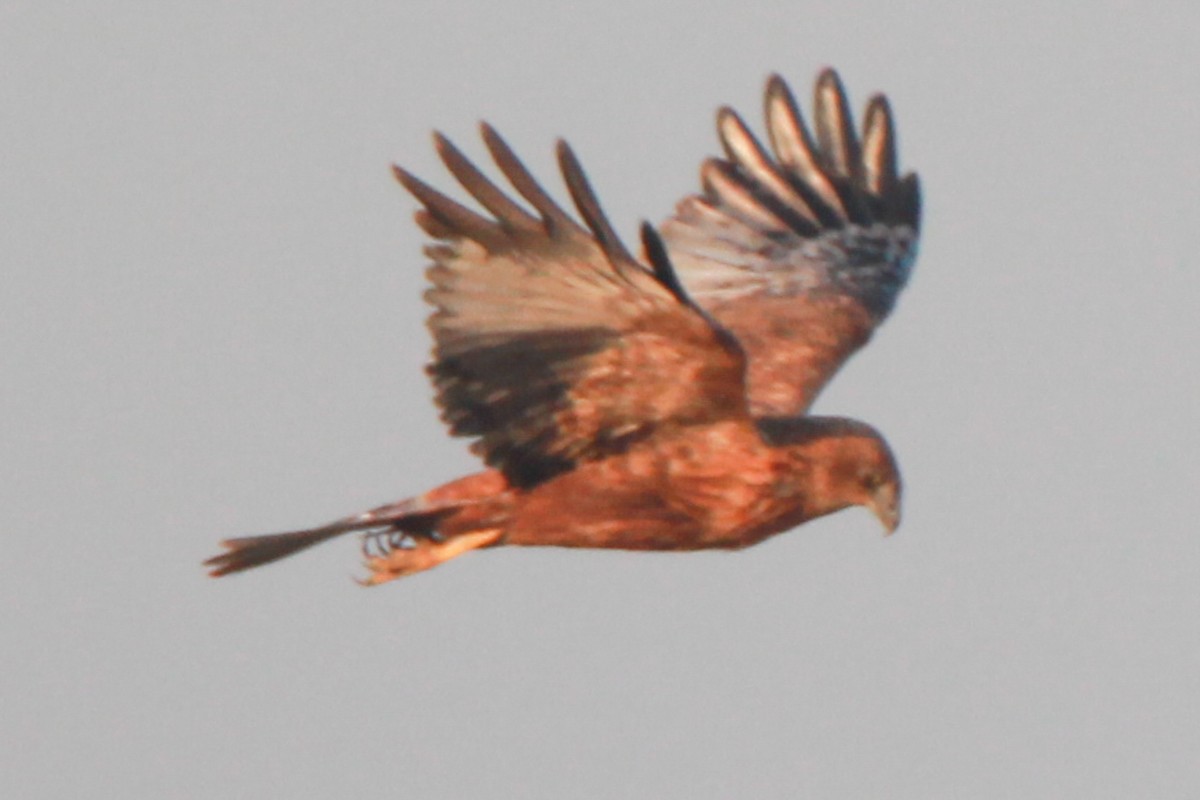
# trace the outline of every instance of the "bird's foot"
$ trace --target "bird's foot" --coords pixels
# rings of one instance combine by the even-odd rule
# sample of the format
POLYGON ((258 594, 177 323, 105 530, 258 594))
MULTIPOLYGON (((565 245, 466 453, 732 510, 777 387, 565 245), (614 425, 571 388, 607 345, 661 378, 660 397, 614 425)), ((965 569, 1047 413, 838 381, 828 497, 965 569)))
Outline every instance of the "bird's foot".
POLYGON ((363 586, 373 586, 435 567, 468 551, 494 544, 501 538, 501 530, 492 529, 457 535, 445 540, 438 536, 415 536, 394 530, 375 532, 364 536, 362 547, 364 566, 371 572, 366 578, 358 581, 363 586))

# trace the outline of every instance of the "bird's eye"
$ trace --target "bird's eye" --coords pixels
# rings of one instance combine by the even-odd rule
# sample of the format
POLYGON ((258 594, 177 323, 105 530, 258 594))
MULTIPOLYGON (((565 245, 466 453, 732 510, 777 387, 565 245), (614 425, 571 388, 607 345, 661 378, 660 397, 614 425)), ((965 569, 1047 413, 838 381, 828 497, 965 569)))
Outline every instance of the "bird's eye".
POLYGON ((882 480, 879 474, 871 472, 873 473, 866 473, 861 476, 861 483, 864 488, 869 491, 873 491, 881 485, 882 480))

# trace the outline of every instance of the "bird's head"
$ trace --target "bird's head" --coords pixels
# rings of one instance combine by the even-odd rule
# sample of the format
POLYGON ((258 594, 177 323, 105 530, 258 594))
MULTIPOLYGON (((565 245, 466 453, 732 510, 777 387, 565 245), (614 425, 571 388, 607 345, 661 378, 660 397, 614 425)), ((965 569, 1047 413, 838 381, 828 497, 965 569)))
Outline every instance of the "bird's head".
POLYGON ((859 504, 867 508, 878 518, 885 528, 885 534, 890 535, 899 527, 901 516, 901 485, 899 473, 888 452, 887 464, 880 462, 859 472, 858 479, 862 494, 859 504))
POLYGON ((794 420, 760 423, 760 428, 769 440, 794 452, 807 467, 810 517, 820 516, 853 506, 861 506, 871 511, 883 524, 886 534, 892 534, 900 524, 902 487, 899 469, 888 444, 874 428, 856 420, 830 417, 805 417, 794 420))
POLYGON ((899 525, 901 514, 901 477, 893 455, 885 440, 873 429, 861 424, 861 429, 843 435, 831 451, 830 474, 830 493, 851 505, 863 506, 874 514, 884 526, 886 535, 893 534, 899 525))

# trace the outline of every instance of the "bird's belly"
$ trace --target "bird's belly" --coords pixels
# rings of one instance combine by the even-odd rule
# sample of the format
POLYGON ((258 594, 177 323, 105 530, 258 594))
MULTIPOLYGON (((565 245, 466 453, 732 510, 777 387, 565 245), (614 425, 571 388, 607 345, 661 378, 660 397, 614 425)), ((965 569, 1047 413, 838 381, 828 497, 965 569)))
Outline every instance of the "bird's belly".
POLYGON ((752 440, 753 452, 724 446, 719 453, 693 449, 686 455, 659 451, 657 461, 628 459, 588 465, 535 488, 520 499, 504 539, 507 544, 647 550, 689 550, 746 547, 804 520, 803 498, 793 492, 791 476, 779 473, 778 466, 758 457, 758 439, 752 440))

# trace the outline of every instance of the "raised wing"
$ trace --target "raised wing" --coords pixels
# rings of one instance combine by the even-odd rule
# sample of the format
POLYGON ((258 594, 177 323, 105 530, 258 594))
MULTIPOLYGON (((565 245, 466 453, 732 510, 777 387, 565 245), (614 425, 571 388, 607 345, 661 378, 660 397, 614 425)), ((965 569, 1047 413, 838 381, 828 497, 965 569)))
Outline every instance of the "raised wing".
POLYGON ((572 198, 587 227, 578 224, 548 196, 499 136, 484 124, 482 137, 500 170, 533 211, 512 200, 443 136, 434 137, 438 152, 451 173, 491 216, 485 217, 457 203, 398 167, 397 178, 424 205, 416 220, 438 242, 425 249, 434 262, 427 273, 433 285, 425 297, 436 309, 428 323, 434 339, 434 362, 428 367, 444 417, 454 435, 479 437, 472 448, 517 486, 532 486, 581 462, 614 454, 666 428, 746 416, 744 359, 734 339, 714 325, 685 295, 652 228, 643 225, 643 236, 652 267, 643 266, 624 248, 600 208, 574 155, 564 142, 558 143, 558 161, 572 198))
POLYGON ((766 122, 771 148, 768 154, 733 110, 722 107, 716 120, 726 159, 709 159, 700 170, 704 194, 687 196, 660 229, 672 261, 691 296, 739 340, 748 358, 749 403, 755 417, 796 415, 806 411, 826 382, 886 317, 908 278, 916 253, 921 209, 917 175, 898 177, 894 125, 886 97, 875 95, 867 105, 861 137, 857 136, 843 87, 834 71, 824 70, 815 84, 814 136, 809 133, 789 88, 777 74, 769 79, 765 95, 766 122))

